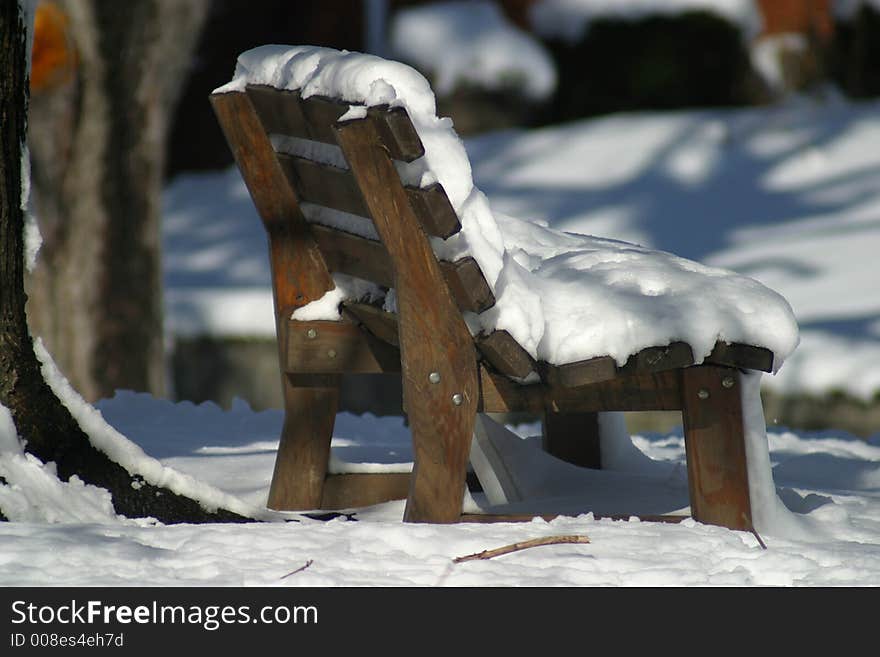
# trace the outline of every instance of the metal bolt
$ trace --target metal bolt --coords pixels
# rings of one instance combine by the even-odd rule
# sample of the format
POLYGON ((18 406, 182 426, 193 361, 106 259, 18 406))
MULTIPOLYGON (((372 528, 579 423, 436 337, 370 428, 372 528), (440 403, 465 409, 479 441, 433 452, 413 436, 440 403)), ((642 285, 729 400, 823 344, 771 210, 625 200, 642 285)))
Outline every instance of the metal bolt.
POLYGON ((702 400, 708 399, 710 395, 709 391, 705 389, 700 389, 697 393, 698 398, 702 400))
POLYGON ((722 379, 722 385, 725 389, 729 389, 733 387, 735 384, 733 377, 727 376, 722 379))
POLYGON ((463 402, 463 396, 459 393, 455 393, 452 397, 452 401, 454 405, 458 406, 462 404, 463 402))
POLYGON ((436 384, 440 382, 441 378, 440 373, 435 371, 430 373, 428 378, 429 380, 432 384, 436 384))
POLYGON ((306 333, 308 339, 315 339, 317 336, 317 331, 313 328, 309 328, 306 333))
POLYGON ((327 356, 332 359, 336 357, 337 354, 335 350, 333 349, 329 349, 327 353, 327 356))

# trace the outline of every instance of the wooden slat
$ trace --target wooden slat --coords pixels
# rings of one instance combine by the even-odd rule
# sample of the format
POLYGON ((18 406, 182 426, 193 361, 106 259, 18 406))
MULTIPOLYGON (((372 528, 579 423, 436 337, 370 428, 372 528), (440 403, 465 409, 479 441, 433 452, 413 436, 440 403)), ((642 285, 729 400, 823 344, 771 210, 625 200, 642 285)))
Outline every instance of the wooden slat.
MULTIPOLYGON (((267 85, 248 85, 246 90, 258 112, 267 132, 297 137, 336 145, 335 126, 339 118, 349 110, 351 103, 336 99, 314 96, 303 99, 298 91, 277 89, 267 85)), ((370 118, 375 124, 392 158, 406 162, 410 162, 424 155, 424 148, 405 110, 401 108, 373 107, 368 110, 370 118)))
POLYGON ((394 261, 394 284, 398 313, 404 399, 412 434, 415 463, 404 518, 407 522, 456 522, 460 516, 465 487, 466 469, 475 422, 478 392, 476 355, 471 335, 444 280, 429 241, 407 201, 407 197, 387 150, 380 143, 375 124, 366 120, 355 120, 339 125, 337 139, 354 173, 382 241, 394 261))
POLYGON ((479 372, 480 392, 480 405, 477 409, 481 412, 496 412, 500 413, 515 412, 528 412, 539 414, 545 412, 546 404, 547 385, 537 384, 525 386, 518 384, 507 377, 481 365, 479 372))
POLYGON ((388 344, 398 346, 399 344, 397 321, 397 316, 393 313, 387 312, 382 309, 372 305, 363 303, 344 303, 343 308, 343 313, 348 314, 355 320, 359 322, 376 337, 388 344))
POLYGON ((394 108, 374 107, 369 110, 370 116, 373 120, 381 140, 388 149, 391 158, 410 163, 424 154, 424 147, 404 108, 398 107, 394 108))
POLYGON ((351 172, 334 166, 283 153, 278 153, 278 159, 289 180, 296 190, 301 200, 360 216, 367 217, 368 213, 351 172))
POLYGON ((679 372, 674 370, 650 374, 627 376, 573 388, 545 384, 521 385, 483 366, 480 370, 481 402, 479 410, 483 412, 516 412, 521 411, 537 413, 551 412, 681 410, 681 399, 679 372))
POLYGON ((322 501, 320 508, 330 510, 334 510, 367 506, 394 500, 406 499, 409 490, 411 477, 411 473, 347 473, 327 475, 324 484, 322 501))
POLYGON ((718 342, 710 355, 706 358, 706 362, 733 367, 769 372, 773 372, 773 353, 767 349, 743 344, 718 342))
POLYGON ((293 91, 281 90, 265 85, 247 85, 246 92, 252 103, 266 132, 270 134, 281 134, 306 139, 311 139, 307 123, 300 104, 300 93, 293 91))
POLYGON ((550 365, 545 363, 541 364, 542 376, 550 384, 573 388, 613 379, 617 377, 651 373, 689 366, 694 362, 692 351, 688 344, 677 342, 665 347, 649 347, 631 356, 623 367, 618 367, 615 360, 607 355, 557 366, 550 365))
POLYGON ((361 330, 359 326, 346 321, 302 321, 290 320, 287 325, 286 340, 286 371, 290 373, 312 373, 316 374, 337 373, 379 373, 400 371, 400 357, 399 350, 361 330))
MULTIPOLYGON (((424 148, 404 109, 379 106, 368 108, 369 119, 374 123, 391 158, 410 163, 424 154, 424 148)), ((305 99, 300 99, 300 104, 308 126, 311 139, 331 144, 336 144, 335 132, 339 118, 349 110, 352 104, 341 100, 316 96, 311 96, 305 99)))
MULTIPOLYGON (((497 331, 487 336, 481 336, 476 339, 477 348, 495 370, 506 376, 516 378, 523 378, 537 366, 531 358, 506 331, 497 331)), ((609 358, 602 358, 549 369, 545 365, 543 371, 546 382, 552 386, 567 387, 577 387, 605 381, 623 375, 631 375, 621 370, 608 374, 611 370, 606 369, 609 363, 614 361, 609 358), (596 365, 598 373, 594 378, 584 376, 584 365, 588 363, 596 365), (575 367, 576 376, 565 377, 566 367, 575 367)), ((394 346, 398 346, 397 323, 396 315, 369 304, 353 303, 345 303, 344 311, 349 313, 380 340, 394 346)), ((762 357, 762 360, 751 359, 752 369, 762 369, 758 366, 767 364, 766 356, 759 353, 759 348, 746 346, 744 353, 762 357)), ((746 368, 749 361, 745 358, 733 356, 725 359, 729 362, 734 361, 736 367, 746 368)), ((376 368, 369 368, 363 371, 379 372, 384 370, 376 368)), ((627 362, 635 371, 634 365, 639 360, 633 360, 627 362)), ((646 370, 658 364, 649 362, 645 366, 646 370)))
POLYGON ((681 410, 680 385, 677 371, 670 370, 653 374, 642 374, 618 378, 574 389, 555 388, 550 387, 546 395, 545 409, 555 411, 636 411, 659 410, 681 410))
POLYGON ((495 298, 476 261, 471 257, 466 257, 454 263, 441 262, 440 266, 449 287, 461 310, 480 313, 495 305, 495 298))
MULTIPOLYGON (((296 190, 301 200, 360 216, 369 218, 369 212, 361 196, 351 171, 330 165, 279 152, 278 159, 287 177, 296 190)), ((405 187, 407 194, 414 211, 427 234, 445 239, 461 230, 461 225, 442 187, 438 183, 425 188, 405 187)))
POLYGON ((374 282, 382 286, 393 287, 393 272, 389 257, 382 243, 317 224, 312 224, 311 229, 317 243, 320 248, 328 267, 331 271, 343 273, 374 282))
POLYGON ((692 349, 688 344, 681 342, 674 342, 667 346, 659 347, 648 347, 631 356, 624 365, 618 370, 618 374, 631 374, 657 372, 670 369, 686 367, 692 365, 694 361, 692 349))
POLYGON ((752 526, 739 377, 736 370, 714 366, 695 366, 682 371, 682 401, 690 502, 692 515, 697 521, 743 530, 751 530, 752 526))
MULTIPOLYGON (((327 266, 330 270, 369 280, 386 287, 394 287, 394 277, 390 258, 382 243, 317 224, 311 224, 314 237, 322 252, 327 266)), ((465 258, 454 263, 442 261, 438 263, 441 271, 460 309, 475 312, 480 312, 494 305, 494 297, 475 261, 471 258, 465 258)))
POLYGON ((461 225, 444 189, 438 182, 423 188, 406 187, 409 198, 415 213, 427 234, 445 239, 461 231, 461 225))
POLYGON ((350 110, 351 104, 341 100, 315 96, 299 100, 309 129, 311 139, 330 144, 336 144, 334 127, 341 116, 350 110))
POLYGON ((537 370, 537 363, 525 349, 505 330, 497 330, 487 335, 481 335, 476 338, 476 345, 482 355, 497 371, 512 378, 523 379, 532 372, 537 370))
MULTIPOLYGON (((557 366, 544 363, 538 364, 542 378, 552 385, 575 388, 619 377, 678 369, 691 366, 694 362, 693 351, 687 343, 675 342, 665 347, 650 347, 642 350, 628 359, 624 366, 618 367, 614 358, 604 356, 557 366)), ((739 344, 730 344, 719 342, 705 362, 727 366, 772 372, 773 355, 770 351, 762 348, 739 344)))
POLYGON ((615 359, 606 356, 556 366, 545 363, 540 363, 540 369, 541 377, 550 385, 568 388, 574 388, 612 379, 617 375, 617 365, 615 359))

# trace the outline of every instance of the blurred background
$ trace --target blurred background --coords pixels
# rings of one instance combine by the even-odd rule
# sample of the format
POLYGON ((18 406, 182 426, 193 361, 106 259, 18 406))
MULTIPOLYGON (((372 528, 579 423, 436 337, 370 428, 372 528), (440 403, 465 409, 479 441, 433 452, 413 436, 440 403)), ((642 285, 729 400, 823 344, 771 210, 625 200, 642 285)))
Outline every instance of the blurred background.
MULTIPOLYGON (((258 409, 281 406, 265 236, 207 100, 210 92, 231 78, 238 53, 266 43, 322 45, 372 53, 409 63, 432 81, 440 115, 451 116, 471 155, 475 181, 498 210, 566 230, 632 241, 746 273, 787 296, 802 326, 802 346, 777 376, 764 378, 767 422, 804 429, 842 428, 864 437, 880 430, 880 309, 875 262, 880 242, 880 0, 481 0, 450 2, 399 0, 129 0, 40 0, 37 10, 31 87, 30 130, 32 209, 40 229, 29 241, 39 252, 28 282, 30 323, 78 391, 92 402, 124 388, 176 399, 229 405, 238 397, 258 409)), ((346 409, 396 408, 393 381, 378 400, 352 379, 344 397, 346 409)))

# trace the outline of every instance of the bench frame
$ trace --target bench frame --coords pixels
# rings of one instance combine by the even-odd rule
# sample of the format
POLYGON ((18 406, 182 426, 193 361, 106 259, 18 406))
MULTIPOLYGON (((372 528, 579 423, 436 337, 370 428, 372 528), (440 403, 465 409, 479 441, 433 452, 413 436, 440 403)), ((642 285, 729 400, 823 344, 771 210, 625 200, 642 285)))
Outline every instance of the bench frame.
POLYGON ((682 411, 691 511, 697 521, 743 530, 752 530, 739 369, 772 371, 772 353, 753 346, 719 343, 709 357, 696 366, 690 347, 682 342, 643 350, 619 367, 609 356, 560 366, 537 363, 504 331, 472 337, 460 311, 481 311, 495 303, 490 289, 474 262, 438 262, 428 236, 447 237, 461 228, 441 187, 417 190, 402 184, 393 160, 412 161, 424 153, 418 135, 402 109, 371 108, 365 118, 337 122, 349 104, 322 98, 303 99, 295 92, 250 85, 245 91, 211 95, 211 102, 268 235, 285 416, 268 502, 270 508, 288 510, 340 509, 406 498, 405 522, 455 522, 463 519, 462 506, 470 446, 477 412, 530 412, 544 416, 544 446, 550 453, 580 465, 600 467, 598 411, 682 411), (412 431, 414 462, 412 474, 326 474, 342 374, 399 373, 402 378, 403 404, 412 431), (330 271, 342 271, 396 289, 397 314, 363 303, 345 303, 342 321, 295 321, 290 314, 334 288, 330 271), (300 203, 320 200, 370 216, 381 243, 306 221, 300 203), (348 172, 275 153, 269 134, 280 133, 338 145, 349 166, 348 172), (517 381, 534 371, 542 381, 524 386, 517 381))

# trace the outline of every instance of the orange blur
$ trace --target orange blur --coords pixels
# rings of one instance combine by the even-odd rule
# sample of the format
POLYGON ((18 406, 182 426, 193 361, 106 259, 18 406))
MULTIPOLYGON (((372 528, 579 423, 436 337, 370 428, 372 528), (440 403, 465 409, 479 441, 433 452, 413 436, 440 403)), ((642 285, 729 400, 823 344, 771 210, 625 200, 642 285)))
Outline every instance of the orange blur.
POLYGON ((71 78, 76 66, 77 56, 70 33, 68 17, 58 5, 50 0, 42 0, 37 7, 35 15, 34 34, 30 83, 32 94, 48 90, 65 82, 71 78))

